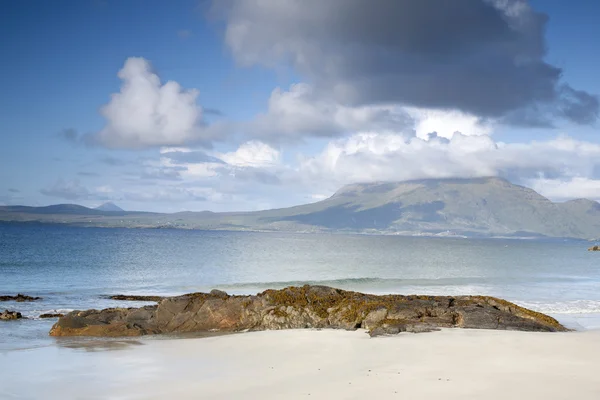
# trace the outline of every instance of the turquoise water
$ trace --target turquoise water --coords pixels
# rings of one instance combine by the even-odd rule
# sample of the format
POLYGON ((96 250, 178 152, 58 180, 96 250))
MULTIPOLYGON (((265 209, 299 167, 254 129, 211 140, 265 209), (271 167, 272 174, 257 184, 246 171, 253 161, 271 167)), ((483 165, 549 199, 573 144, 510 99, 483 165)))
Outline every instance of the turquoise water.
POLYGON ((383 236, 152 230, 104 229, 53 226, 0 224, 0 294, 22 293, 43 297, 42 301, 27 303, 0 302, 0 308, 20 311, 29 319, 0 323, 0 350, 55 345, 55 339, 46 336, 54 320, 41 320, 37 318, 41 313, 116 306, 136 306, 144 303, 110 301, 102 297, 111 294, 154 294, 173 295, 219 288, 235 294, 255 293, 264 289, 311 283, 375 293, 426 294, 484 294, 502 297, 528 307, 551 314, 571 326, 579 329, 600 327, 600 254, 586 251, 589 243, 578 241, 501 240, 383 236))

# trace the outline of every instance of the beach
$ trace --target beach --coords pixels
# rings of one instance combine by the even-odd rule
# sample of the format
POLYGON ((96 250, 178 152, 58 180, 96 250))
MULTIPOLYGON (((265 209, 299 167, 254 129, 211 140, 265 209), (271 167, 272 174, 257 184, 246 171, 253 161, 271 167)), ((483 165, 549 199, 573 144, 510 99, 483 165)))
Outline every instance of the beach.
POLYGON ((13 350, 0 353, 0 398, 5 399, 291 399, 362 399, 370 397, 381 399, 564 399, 600 399, 600 375, 596 372, 600 353, 600 331, 557 333, 542 333, 484 330, 447 329, 437 332, 371 338, 363 331, 319 330, 264 331, 206 338, 178 339, 155 338, 116 340, 59 339, 54 346, 23 350, 13 350))

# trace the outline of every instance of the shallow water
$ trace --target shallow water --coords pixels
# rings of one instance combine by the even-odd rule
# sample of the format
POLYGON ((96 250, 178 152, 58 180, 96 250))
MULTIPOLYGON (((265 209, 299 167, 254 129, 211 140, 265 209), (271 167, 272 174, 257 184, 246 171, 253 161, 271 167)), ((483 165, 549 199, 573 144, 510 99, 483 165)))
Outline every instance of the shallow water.
POLYGON ((137 306, 150 303, 113 301, 102 297, 112 293, 173 295, 219 288, 235 294, 254 293, 266 289, 311 283, 375 293, 426 294, 485 294, 500 297, 554 316, 570 326, 580 329, 600 328, 600 254, 586 251, 589 243, 580 241, 548 240, 507 240, 347 235, 190 231, 182 230, 144 230, 80 228, 57 226, 7 224, 0 227, 0 295, 21 293, 44 297, 41 301, 26 303, 1 302, 0 307, 22 312, 29 319, 0 323, 0 351, 54 345, 56 340, 46 336, 54 320, 41 320, 37 318, 41 313, 116 306, 137 306))

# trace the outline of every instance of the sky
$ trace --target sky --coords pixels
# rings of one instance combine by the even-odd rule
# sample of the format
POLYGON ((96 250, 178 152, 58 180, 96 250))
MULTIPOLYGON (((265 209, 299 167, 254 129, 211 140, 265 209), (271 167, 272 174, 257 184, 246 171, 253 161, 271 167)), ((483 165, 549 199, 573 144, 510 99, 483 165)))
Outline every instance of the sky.
POLYGON ((275 0, 179 0, 170 2, 147 0, 57 0, 50 2, 26 0, 0 2, 0 204, 41 206, 68 202, 94 207, 110 200, 125 209, 163 212, 194 211, 240 211, 284 207, 326 199, 346 183, 497 176, 532 188, 555 202, 584 197, 600 201, 600 133, 599 129, 600 57, 598 50, 600 2, 549 0, 275 0))

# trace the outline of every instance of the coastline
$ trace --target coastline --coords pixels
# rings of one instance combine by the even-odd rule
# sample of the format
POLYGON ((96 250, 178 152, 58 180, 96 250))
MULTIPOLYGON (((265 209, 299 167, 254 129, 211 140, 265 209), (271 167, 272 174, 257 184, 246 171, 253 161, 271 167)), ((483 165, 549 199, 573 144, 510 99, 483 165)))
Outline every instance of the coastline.
POLYGON ((548 236, 541 234, 535 234, 527 236, 494 233, 472 232, 472 231, 448 234, 448 231, 419 231, 359 230, 313 229, 277 229, 255 228, 242 226, 238 227, 231 226, 223 227, 191 226, 183 225, 141 225, 137 226, 125 225, 96 224, 91 222, 42 220, 20 220, 0 219, 0 225, 65 227, 69 228, 90 229, 159 230, 191 231, 202 232, 251 233, 272 234, 317 235, 359 236, 437 239, 494 240, 500 241, 504 240, 517 241, 568 241, 585 243, 596 242, 597 238, 562 236, 548 236))
POLYGON ((364 331, 312 330, 265 331, 196 339, 144 339, 104 341, 100 340, 78 342, 57 340, 57 346, 0 353, 1 364, 9 366, 0 377, 0 397, 9 399, 30 398, 73 398, 88 399, 111 398, 144 399, 235 399, 240 398, 285 399, 360 399, 374 395, 378 398, 460 399, 467 398, 503 399, 507 398, 600 399, 600 378, 595 368, 600 357, 600 331, 553 333, 455 329, 445 329, 439 332, 419 334, 404 333, 396 336, 371 338, 364 331))

